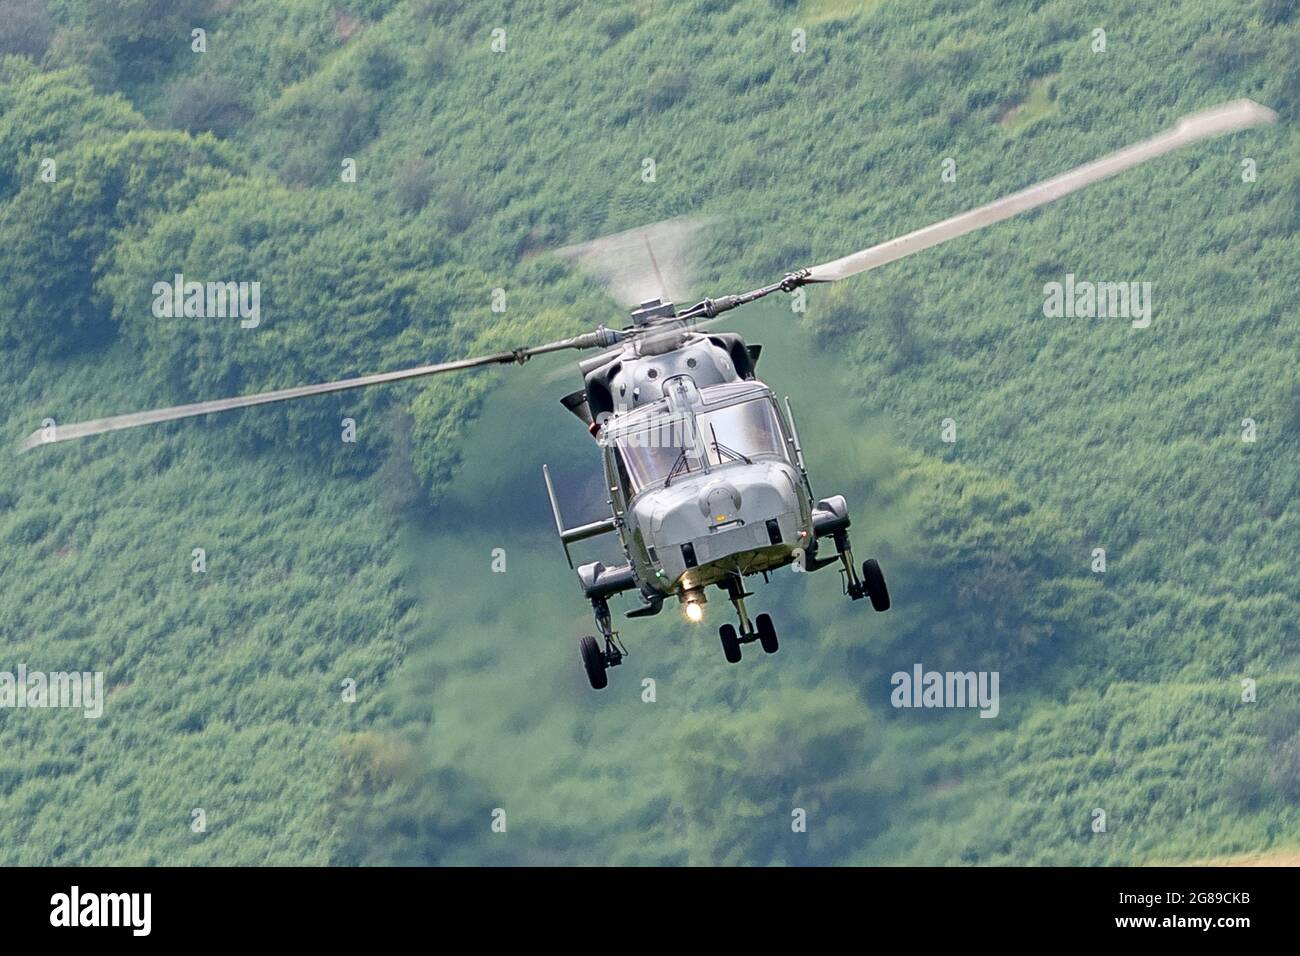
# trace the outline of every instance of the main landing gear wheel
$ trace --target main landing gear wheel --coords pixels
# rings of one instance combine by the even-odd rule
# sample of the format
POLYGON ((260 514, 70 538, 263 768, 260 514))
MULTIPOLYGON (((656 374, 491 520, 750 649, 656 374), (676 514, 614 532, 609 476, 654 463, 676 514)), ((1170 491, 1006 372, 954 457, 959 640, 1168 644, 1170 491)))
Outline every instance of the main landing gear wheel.
POLYGON ((606 657, 595 637, 585 636, 580 641, 580 650, 582 661, 592 688, 596 690, 604 689, 608 683, 606 657))
POLYGON ((765 613, 760 613, 755 620, 758 638, 765 653, 772 654, 778 652, 779 644, 775 627, 770 616, 765 613))
POLYGON ((734 625, 726 624, 720 626, 719 633, 726 660, 731 664, 739 663, 742 657, 740 645, 734 625))
POLYGON ((875 558, 864 561, 862 568, 862 580, 874 610, 878 612, 887 611, 891 605, 890 595, 880 566, 875 558))

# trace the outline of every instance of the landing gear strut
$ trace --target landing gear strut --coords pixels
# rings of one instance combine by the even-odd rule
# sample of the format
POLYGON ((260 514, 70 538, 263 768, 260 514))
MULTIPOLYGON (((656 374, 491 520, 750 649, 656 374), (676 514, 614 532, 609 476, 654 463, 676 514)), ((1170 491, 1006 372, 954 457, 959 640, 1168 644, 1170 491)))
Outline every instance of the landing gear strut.
POLYGON ((874 557, 863 562, 861 578, 859 577, 846 530, 841 530, 834 533, 834 539, 838 556, 841 562, 841 571, 845 580, 845 591, 853 601, 859 600, 864 597, 869 597, 874 611, 883 612, 890 608, 890 596, 879 564, 874 557))
POLYGON ((753 594, 744 590, 742 580, 738 574, 719 584, 727 593, 736 611, 739 622, 739 632, 734 624, 720 625, 719 632, 726 660, 730 663, 739 663, 742 657, 741 644, 758 641, 766 653, 775 653, 780 647, 775 627, 770 616, 762 612, 751 623, 744 600, 753 594))
POLYGON ((604 689, 608 683, 607 668, 620 665, 626 656, 626 652, 618 638, 617 633, 612 630, 611 616, 607 601, 603 598, 592 598, 593 611, 597 626, 603 639, 603 650, 600 642, 595 636, 585 636, 580 641, 580 655, 590 683, 594 690, 604 689))

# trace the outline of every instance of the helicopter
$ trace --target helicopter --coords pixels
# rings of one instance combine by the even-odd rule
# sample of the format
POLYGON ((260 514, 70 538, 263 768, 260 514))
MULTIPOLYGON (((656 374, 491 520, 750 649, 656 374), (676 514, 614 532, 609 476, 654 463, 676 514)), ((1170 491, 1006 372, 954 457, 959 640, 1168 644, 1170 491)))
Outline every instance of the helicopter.
MULTIPOLYGON (((1276 113, 1246 98, 1185 116, 1166 131, 977 208, 835 260, 785 273, 779 280, 744 293, 704 299, 679 310, 666 294, 639 300, 626 327, 597 326, 592 331, 556 341, 379 374, 109 417, 70 425, 47 424, 26 438, 21 450, 122 429, 495 365, 520 365, 537 356, 567 350, 600 350, 577 364, 583 385, 560 400, 582 422, 599 448, 608 495, 608 517, 571 527, 564 522, 548 466, 542 472, 558 535, 571 569, 573 543, 615 534, 624 559, 611 567, 596 560, 575 568, 582 593, 591 604, 598 634, 579 639, 580 659, 593 689, 607 687, 608 669, 621 664, 628 654, 614 627, 608 599, 630 591, 640 600, 626 617, 656 616, 674 598, 691 622, 702 619, 707 587, 721 588, 733 606, 738 625, 722 624, 718 632, 726 661, 740 662, 742 645, 757 641, 767 654, 779 650, 779 637, 769 614, 748 614, 746 580, 793 564, 809 572, 838 564, 844 595, 854 602, 866 598, 877 613, 890 609, 891 599, 881 567, 874 558, 856 565, 849 537, 851 518, 844 495, 815 496, 791 406, 756 376, 762 346, 708 327, 726 313, 773 294, 846 279, 1051 202, 1091 184, 1195 142, 1276 121, 1276 113)), ((559 251, 573 261, 587 264, 621 246, 644 250, 651 274, 666 293, 662 265, 653 247, 691 227, 671 221, 559 251)))

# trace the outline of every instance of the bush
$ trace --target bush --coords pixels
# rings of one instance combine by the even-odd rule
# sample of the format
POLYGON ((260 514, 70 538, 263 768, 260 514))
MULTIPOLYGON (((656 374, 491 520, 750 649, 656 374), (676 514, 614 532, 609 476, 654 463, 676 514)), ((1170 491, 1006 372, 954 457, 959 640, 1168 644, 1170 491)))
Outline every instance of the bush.
POLYGON ((440 198, 443 222, 452 233, 463 233, 474 221, 478 215, 477 205, 469 194, 467 184, 459 177, 454 177, 444 184, 440 198))
POLYGON ((434 35, 421 48, 419 56, 419 64, 421 72, 426 78, 438 78, 448 74, 454 61, 454 47, 446 38, 440 35, 434 35))
POLYGON ((638 20, 634 10, 626 7, 621 7, 602 11, 595 19, 594 24, 597 30, 602 33, 612 42, 633 30, 637 26, 638 20))
POLYGON ((1270 770, 1270 778, 1285 798, 1291 801, 1300 801, 1300 734, 1296 734, 1275 749, 1273 753, 1273 760, 1270 770))
POLYGON ((393 192, 399 206, 405 212, 417 212, 425 207, 431 197, 433 189, 433 178, 432 165, 426 157, 418 157, 401 164, 393 178, 393 192))
POLYGON ((373 98, 365 91, 357 88, 348 88, 338 93, 334 98, 334 102, 325 108, 326 115, 331 117, 328 126, 322 130, 322 140, 331 158, 340 158, 353 154, 373 138, 377 132, 378 126, 373 98))
POLYGON ((166 118, 168 125, 193 133, 210 132, 222 138, 228 138, 244 120, 247 114, 232 83, 224 77, 212 76, 185 77, 173 84, 168 93, 166 118))
POLYGON ((54 25, 43 0, 0 0, 0 55, 20 55, 38 59, 44 55, 54 35, 54 25))
POLYGON ((97 281, 115 271, 116 242, 123 234, 147 227, 161 212, 182 209, 200 190, 228 182, 231 157, 210 135, 197 139, 176 131, 135 131, 108 142, 79 144, 64 157, 56 183, 27 182, 10 203, 0 207, 0 235, 7 253, 0 261, 0 331, 38 351, 63 351, 85 347, 113 333, 97 281))
POLYGON ((926 80, 928 73, 928 67, 925 57, 918 53, 910 53, 894 64, 891 70, 891 78, 897 92, 900 96, 909 96, 922 86, 926 80))
POLYGON ((401 59, 386 45, 376 44, 364 52, 359 68, 359 78, 362 85, 368 90, 379 91, 386 89, 401 79, 405 71, 405 67, 401 59))
POLYGON ((689 85, 687 77, 682 73, 662 68, 650 76, 645 93, 645 109, 654 112, 666 110, 685 96, 689 85))
POLYGON ((190 32, 195 26, 207 21, 205 0, 99 0, 85 5, 84 24, 89 36, 104 44, 111 54, 117 79, 135 81, 141 78, 154 76, 175 58, 189 51, 190 32))
POLYGON ((1243 68, 1255 54, 1251 45, 1243 39, 1220 33, 1206 35, 1197 40, 1192 49, 1191 56, 1194 64, 1208 79, 1217 80, 1243 68))
POLYGON ((1261 0, 1259 8, 1260 19, 1266 24, 1272 26, 1282 25, 1293 19, 1300 4, 1297 0, 1261 0))

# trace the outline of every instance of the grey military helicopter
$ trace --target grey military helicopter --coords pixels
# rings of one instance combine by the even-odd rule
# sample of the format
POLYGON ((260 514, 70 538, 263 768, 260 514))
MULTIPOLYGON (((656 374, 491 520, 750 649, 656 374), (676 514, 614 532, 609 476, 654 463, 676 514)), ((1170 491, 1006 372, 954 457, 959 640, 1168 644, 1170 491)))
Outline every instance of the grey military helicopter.
MULTIPOLYGON (((707 587, 718 586, 733 604, 739 623, 718 628, 726 661, 740 662, 742 644, 757 641, 767 654, 778 651, 778 635, 769 614, 748 615, 745 579, 797 563, 806 572, 838 564, 845 596, 855 601, 866 598, 877 612, 890 608, 889 590, 875 559, 856 565, 849 540, 850 513, 843 495, 815 496, 788 397, 782 404, 755 372, 762 350, 736 334, 706 329, 720 315, 777 292, 793 293, 803 286, 842 280, 1051 202, 1088 185, 1191 143, 1275 121, 1275 113, 1249 100, 1239 100, 1182 118, 1172 129, 973 210, 836 260, 787 273, 778 281, 742 294, 705 299, 680 310, 664 296, 640 300, 626 328, 605 327, 558 341, 369 376, 146 411, 35 431, 22 449, 128 428, 492 365, 522 364, 535 356, 565 350, 602 350, 577 364, 583 385, 560 401, 585 424, 600 448, 608 492, 609 517, 569 528, 563 521, 548 467, 542 469, 558 533, 571 567, 570 544, 609 534, 617 535, 624 561, 612 567, 596 560, 576 568, 583 594, 592 606, 599 635, 580 638, 581 659, 593 689, 607 687, 607 668, 621 664, 627 653, 612 625, 609 598, 633 591, 641 604, 626 613, 629 618, 659 614, 668 598, 676 598, 690 621, 701 620, 707 587)), ((571 260, 596 267, 623 248, 644 249, 649 275, 666 288, 655 244, 676 249, 678 234, 694 225, 672 221, 559 251, 571 260)))

